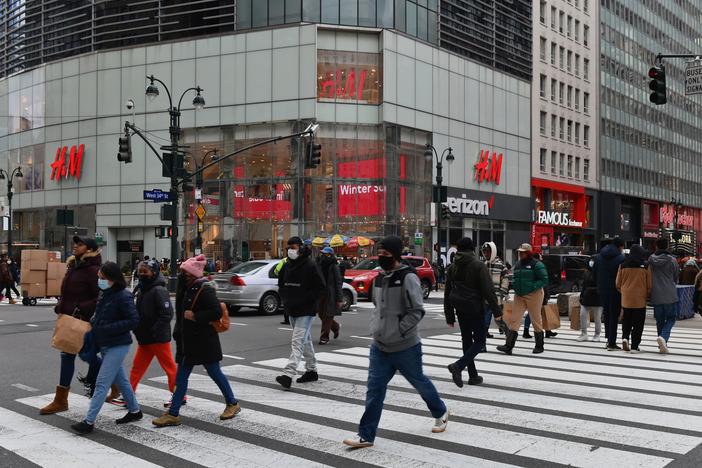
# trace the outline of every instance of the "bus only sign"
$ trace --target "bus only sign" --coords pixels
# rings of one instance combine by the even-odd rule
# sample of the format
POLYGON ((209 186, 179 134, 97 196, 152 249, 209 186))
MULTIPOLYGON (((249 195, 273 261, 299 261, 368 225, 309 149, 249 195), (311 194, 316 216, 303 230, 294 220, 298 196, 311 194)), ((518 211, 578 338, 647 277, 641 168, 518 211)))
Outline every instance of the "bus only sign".
POLYGON ((685 73, 685 95, 689 95, 702 94, 702 61, 695 60, 688 62, 687 61, 685 73))

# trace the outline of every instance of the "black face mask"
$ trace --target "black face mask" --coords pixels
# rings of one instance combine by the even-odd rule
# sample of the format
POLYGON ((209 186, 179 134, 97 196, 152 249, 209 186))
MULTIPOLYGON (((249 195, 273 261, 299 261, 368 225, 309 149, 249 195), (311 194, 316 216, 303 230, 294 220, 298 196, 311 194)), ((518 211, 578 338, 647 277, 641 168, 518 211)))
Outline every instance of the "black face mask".
POLYGON ((385 271, 390 271, 394 265, 395 261, 394 257, 388 256, 379 256, 378 259, 379 266, 385 271))
POLYGON ((140 275, 139 278, 140 282, 141 282, 144 284, 150 284, 155 279, 152 277, 147 276, 143 275, 140 275))

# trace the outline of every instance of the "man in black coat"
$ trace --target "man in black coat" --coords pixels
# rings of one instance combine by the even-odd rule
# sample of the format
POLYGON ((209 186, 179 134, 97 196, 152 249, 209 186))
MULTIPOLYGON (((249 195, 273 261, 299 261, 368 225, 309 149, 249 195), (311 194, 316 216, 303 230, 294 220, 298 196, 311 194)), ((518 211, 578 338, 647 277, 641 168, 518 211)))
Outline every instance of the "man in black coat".
POLYGON ((622 349, 617 345, 618 323, 621 307, 621 295, 616 287, 616 278, 619 267, 625 259, 622 252, 624 245, 623 239, 615 238, 612 242, 604 247, 596 257, 593 269, 596 280, 598 290, 603 308, 603 316, 605 324, 605 333, 607 340, 607 350, 611 351, 622 349))
POLYGON ((276 381, 285 389, 289 389, 296 374, 298 365, 304 356, 306 371, 296 382, 301 383, 310 382, 318 380, 317 366, 311 336, 311 328, 317 309, 317 304, 325 291, 325 281, 316 263, 310 257, 310 251, 299 237, 295 236, 289 239, 288 243, 287 260, 280 271, 278 277, 279 291, 285 311, 289 318, 293 329, 291 343, 291 352, 288 364, 283 371, 283 375, 276 377, 276 381))

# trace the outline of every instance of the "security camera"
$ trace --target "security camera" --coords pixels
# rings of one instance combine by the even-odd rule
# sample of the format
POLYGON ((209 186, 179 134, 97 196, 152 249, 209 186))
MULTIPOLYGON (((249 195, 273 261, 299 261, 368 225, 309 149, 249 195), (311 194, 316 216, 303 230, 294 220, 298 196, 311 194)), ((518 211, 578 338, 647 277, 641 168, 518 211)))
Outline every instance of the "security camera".
POLYGON ((130 99, 126 101, 125 106, 127 109, 128 110, 133 110, 135 105, 133 100, 131 99, 130 99))

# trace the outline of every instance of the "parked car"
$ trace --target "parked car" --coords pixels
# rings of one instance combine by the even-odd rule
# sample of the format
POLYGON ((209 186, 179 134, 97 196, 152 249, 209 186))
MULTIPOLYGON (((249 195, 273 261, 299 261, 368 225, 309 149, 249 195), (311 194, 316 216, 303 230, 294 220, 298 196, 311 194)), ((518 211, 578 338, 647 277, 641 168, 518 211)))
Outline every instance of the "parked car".
POLYGON ((548 288, 550 295, 567 292, 577 292, 581 291, 584 277, 588 269, 588 264, 590 257, 586 255, 574 255, 548 254, 543 256, 543 262, 548 272, 549 282, 548 288))
MULTIPOLYGON (((372 283, 378 275, 380 271, 378 264, 378 256, 366 259, 350 269, 346 270, 344 278, 344 282, 352 285, 359 297, 371 298, 372 283)), ((424 257, 410 256, 403 256, 402 261, 413 267, 416 271, 422 286, 424 298, 428 298, 429 294, 436 284, 436 279, 432 268, 428 260, 424 257)))
MULTIPOLYGON (((280 260, 255 260, 242 263, 225 272, 214 275, 212 283, 215 287, 218 299, 229 307, 230 314, 236 313, 242 308, 249 308, 258 309, 261 314, 270 315, 277 313, 281 307, 281 299, 278 293, 278 279, 273 271, 280 260)), ((342 310, 349 310, 357 301, 357 294, 353 287, 344 283, 342 287, 343 303, 342 310)))

